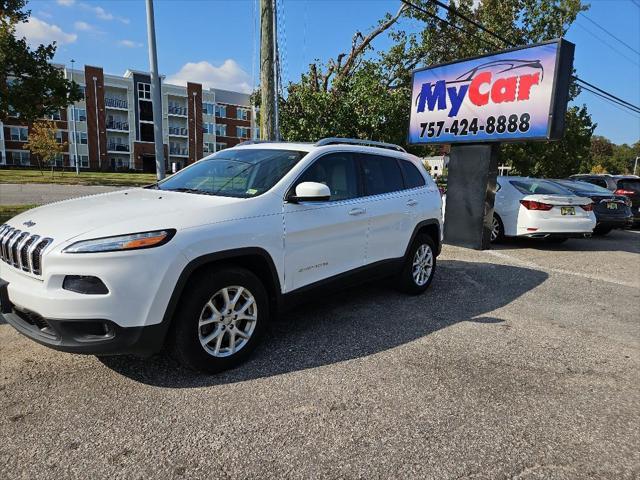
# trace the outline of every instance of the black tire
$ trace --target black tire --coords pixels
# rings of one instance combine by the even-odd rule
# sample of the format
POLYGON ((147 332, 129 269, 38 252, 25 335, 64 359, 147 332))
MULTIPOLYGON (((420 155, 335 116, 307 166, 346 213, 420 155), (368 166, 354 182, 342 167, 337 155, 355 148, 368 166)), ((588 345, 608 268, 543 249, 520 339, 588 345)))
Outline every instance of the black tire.
POLYGON ((606 235, 611 232, 612 228, 613 227, 604 227, 598 226, 594 229, 593 234, 598 236, 602 236, 606 235))
MULTIPOLYGON (((259 343, 269 319, 269 302, 267 293, 263 284, 253 273, 245 269, 234 267, 224 267, 206 272, 191 279, 186 287, 173 319, 167 340, 167 350, 178 362, 189 369, 212 373, 217 373, 236 366, 246 360, 259 343), (233 313, 225 316, 224 320, 214 321, 208 325, 199 326, 200 316, 210 311, 212 319, 215 315, 212 308, 207 307, 207 303, 211 300, 218 310, 222 310, 223 303, 214 304, 225 297, 217 294, 227 287, 230 297, 239 291, 233 287, 241 287, 245 289, 237 301, 243 300, 245 304, 250 302, 242 296, 247 292, 254 300, 256 310, 247 310, 251 313, 255 311, 255 324, 248 340, 238 335, 246 329, 250 329, 248 320, 233 320, 233 313), (218 336, 222 336, 222 343, 218 345, 218 349, 222 349, 226 341, 227 356, 215 356, 211 350, 215 350, 215 346, 218 336), (200 339, 202 334, 203 339, 217 331, 221 332, 208 343, 209 351, 205 349, 200 339), (236 340, 233 344, 240 346, 235 353, 230 353, 232 338, 236 340)), ((236 313, 242 308, 236 305, 236 313)))
POLYGON ((490 243, 499 243, 503 241, 505 237, 504 232, 504 226, 499 216, 494 213, 493 218, 492 226, 492 230, 490 238, 490 243), (495 233, 493 232, 495 228, 495 233))
POLYGON ((429 235, 421 234, 415 238, 405 257, 402 271, 397 275, 396 284, 399 291, 412 295, 422 294, 430 285, 433 279, 436 269, 436 249, 433 240, 429 235), (414 276, 414 260, 418 251, 423 245, 428 247, 430 251, 432 260, 432 265, 429 276, 424 283, 420 284, 414 276))

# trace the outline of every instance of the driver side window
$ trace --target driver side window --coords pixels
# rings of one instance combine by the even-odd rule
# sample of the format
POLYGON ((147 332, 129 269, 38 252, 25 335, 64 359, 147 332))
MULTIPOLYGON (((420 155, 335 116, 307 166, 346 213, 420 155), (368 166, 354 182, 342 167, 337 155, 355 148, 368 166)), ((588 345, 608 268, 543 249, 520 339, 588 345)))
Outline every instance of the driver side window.
POLYGON ((316 160, 302 175, 295 184, 297 185, 303 182, 315 182, 324 184, 328 186, 331 192, 330 201, 337 201, 351 199, 359 196, 358 166, 354 154, 346 153, 334 153, 328 154, 316 160))

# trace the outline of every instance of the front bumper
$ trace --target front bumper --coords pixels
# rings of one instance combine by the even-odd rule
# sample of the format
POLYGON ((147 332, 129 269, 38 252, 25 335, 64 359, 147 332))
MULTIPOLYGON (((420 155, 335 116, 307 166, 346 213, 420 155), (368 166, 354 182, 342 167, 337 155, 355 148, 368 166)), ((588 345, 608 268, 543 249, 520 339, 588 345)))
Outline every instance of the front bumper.
POLYGON ((162 324, 140 327, 122 327, 109 320, 99 319, 61 319, 45 318, 33 311, 16 306, 9 300, 8 291, 8 283, 0 278, 0 316, 22 334, 35 341, 48 347, 65 352, 100 355, 119 354, 134 354, 142 356, 148 356, 160 350, 164 341, 165 329, 162 324))

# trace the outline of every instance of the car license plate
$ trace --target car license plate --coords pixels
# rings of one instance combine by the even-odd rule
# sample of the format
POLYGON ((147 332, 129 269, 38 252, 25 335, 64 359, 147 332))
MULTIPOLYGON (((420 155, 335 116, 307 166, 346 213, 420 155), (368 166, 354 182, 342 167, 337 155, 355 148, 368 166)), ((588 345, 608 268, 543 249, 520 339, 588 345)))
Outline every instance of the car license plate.
POLYGON ((607 208, 612 210, 616 210, 618 208, 618 204, 614 202, 611 202, 607 203, 607 208))
POLYGON ((571 206, 569 207, 561 207, 561 214, 564 215, 575 215, 575 207, 571 206))

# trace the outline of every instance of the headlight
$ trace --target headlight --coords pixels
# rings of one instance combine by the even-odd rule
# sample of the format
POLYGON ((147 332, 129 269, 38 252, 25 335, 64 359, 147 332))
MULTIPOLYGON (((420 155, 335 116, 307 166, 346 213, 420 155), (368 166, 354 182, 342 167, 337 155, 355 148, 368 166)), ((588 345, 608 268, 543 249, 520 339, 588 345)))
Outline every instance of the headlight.
POLYGON ((156 247, 165 244, 173 237, 176 232, 174 229, 163 230, 108 237, 79 241, 65 248, 62 252, 69 253, 86 253, 109 252, 149 248, 156 247))

